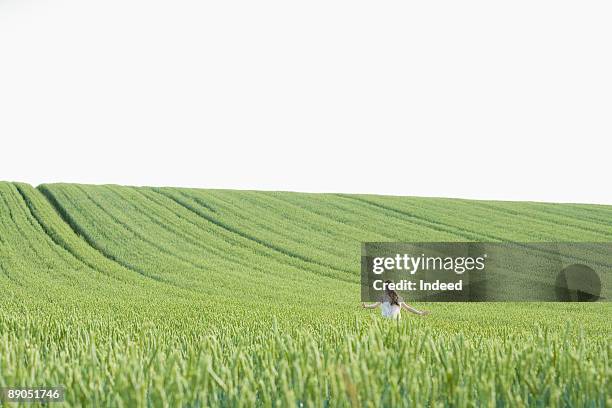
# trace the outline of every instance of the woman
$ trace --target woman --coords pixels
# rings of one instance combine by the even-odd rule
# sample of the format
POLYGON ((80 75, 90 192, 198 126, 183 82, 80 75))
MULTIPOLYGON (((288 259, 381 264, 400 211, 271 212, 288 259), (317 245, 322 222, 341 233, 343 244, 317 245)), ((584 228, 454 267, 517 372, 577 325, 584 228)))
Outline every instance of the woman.
MULTIPOLYGON (((409 312, 422 316, 429 314, 429 311, 420 311, 406 304, 396 291, 389 289, 389 285, 385 285, 385 292, 380 301, 369 305, 362 303, 362 308, 374 309, 382 305, 382 316, 386 318, 395 319, 399 319, 400 317, 402 308, 409 312)), ((391 281, 387 281, 384 283, 391 283, 391 281)))

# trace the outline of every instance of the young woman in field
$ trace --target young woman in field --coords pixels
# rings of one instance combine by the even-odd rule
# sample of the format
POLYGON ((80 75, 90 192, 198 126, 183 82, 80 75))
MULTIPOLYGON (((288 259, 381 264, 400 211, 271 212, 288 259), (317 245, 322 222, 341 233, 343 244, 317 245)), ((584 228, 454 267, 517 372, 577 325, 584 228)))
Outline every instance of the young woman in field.
MULTIPOLYGON (((400 319, 401 311, 403 309, 411 313, 423 316, 429 314, 429 311, 421 311, 405 303, 395 290, 391 290, 388 285, 385 285, 386 289, 384 294, 378 302, 371 304, 362 303, 362 307, 368 309, 374 309, 378 307, 382 307, 382 316, 386 318, 395 319, 400 319)), ((384 283, 391 283, 391 281, 387 281, 384 283)))

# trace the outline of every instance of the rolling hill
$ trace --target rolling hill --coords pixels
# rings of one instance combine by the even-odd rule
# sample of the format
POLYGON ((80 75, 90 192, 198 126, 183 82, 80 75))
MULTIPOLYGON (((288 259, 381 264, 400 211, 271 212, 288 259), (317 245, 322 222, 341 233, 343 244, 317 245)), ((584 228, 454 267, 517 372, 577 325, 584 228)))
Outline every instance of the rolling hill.
POLYGON ((469 405, 470 400, 485 405, 605 405, 610 403, 611 311, 609 303, 581 304, 542 303, 446 304, 419 305, 433 311, 427 318, 409 318, 397 325, 382 321, 359 307, 360 242, 369 241, 519 241, 608 242, 612 240, 612 206, 330 194, 51 184, 34 186, 0 181, 0 386, 65 386, 67 405, 142 406, 274 405, 359 406, 370 400, 375 405, 469 405))

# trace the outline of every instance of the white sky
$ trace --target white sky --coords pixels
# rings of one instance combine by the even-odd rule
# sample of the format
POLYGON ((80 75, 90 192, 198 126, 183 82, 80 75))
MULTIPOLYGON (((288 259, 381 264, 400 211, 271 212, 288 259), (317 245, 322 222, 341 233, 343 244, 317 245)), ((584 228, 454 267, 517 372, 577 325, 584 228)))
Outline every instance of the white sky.
POLYGON ((611 175, 612 99, 612 4, 608 1, 314 1, 0 0, 0 179, 33 183, 70 182, 334 192, 350 192, 499 199, 612 203, 611 175))

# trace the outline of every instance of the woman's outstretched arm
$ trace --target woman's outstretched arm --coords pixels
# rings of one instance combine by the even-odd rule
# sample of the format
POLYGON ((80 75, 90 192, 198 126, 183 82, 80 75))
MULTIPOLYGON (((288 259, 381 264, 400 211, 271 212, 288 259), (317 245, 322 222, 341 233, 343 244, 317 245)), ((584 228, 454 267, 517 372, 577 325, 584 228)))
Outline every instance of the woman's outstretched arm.
POLYGON ((421 311, 403 302, 401 302, 401 307, 410 312, 421 316, 426 315, 430 313, 429 311, 421 311))
POLYGON ((373 309, 379 307, 381 303, 379 302, 378 302, 371 304, 367 305, 366 303, 362 303, 362 307, 368 309, 373 309))

